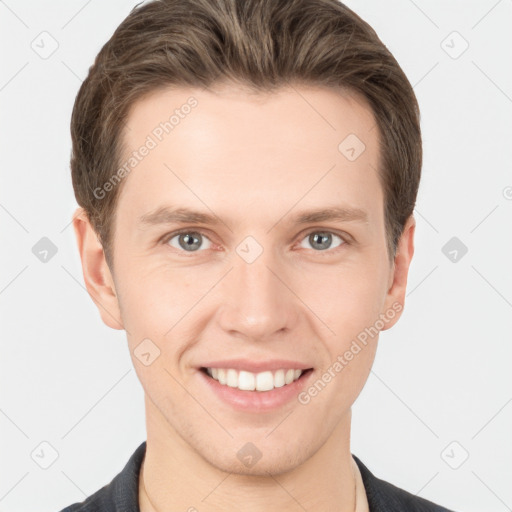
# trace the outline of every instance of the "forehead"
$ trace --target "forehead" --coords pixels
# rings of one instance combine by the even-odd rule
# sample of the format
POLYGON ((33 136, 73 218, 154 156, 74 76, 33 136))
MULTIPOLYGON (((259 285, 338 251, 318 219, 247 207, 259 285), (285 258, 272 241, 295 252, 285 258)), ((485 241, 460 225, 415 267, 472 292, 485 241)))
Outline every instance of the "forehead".
POLYGON ((282 150, 308 151, 312 144, 305 147, 300 144, 307 137, 316 143, 319 150, 336 148, 341 139, 351 130, 363 141, 371 144, 372 138, 377 136, 374 117, 365 98, 358 93, 322 87, 298 86, 283 87, 274 92, 257 93, 232 85, 223 85, 211 90, 192 88, 170 88, 156 91, 135 102, 129 112, 127 126, 123 138, 129 147, 135 147, 143 141, 141 137, 149 135, 158 142, 162 142, 171 148, 189 140, 193 144, 199 143, 211 150, 227 140, 233 145, 232 150, 246 150, 251 144, 251 139, 258 143, 251 145, 259 147, 262 141, 282 150))
POLYGON ((223 86, 209 91, 195 88, 174 88, 157 91, 137 102, 131 108, 123 138, 125 151, 122 160, 125 165, 131 158, 133 165, 127 165, 119 204, 127 216, 143 214, 164 203, 199 207, 204 211, 209 204, 216 208, 215 215, 223 209, 236 209, 241 216, 251 211, 262 216, 266 207, 272 215, 282 213, 300 201, 303 206, 315 206, 324 200, 334 206, 337 202, 361 206, 379 207, 383 199, 377 174, 379 164, 378 131, 370 108, 362 96, 320 87, 289 86, 270 93, 252 93, 234 86, 223 86))

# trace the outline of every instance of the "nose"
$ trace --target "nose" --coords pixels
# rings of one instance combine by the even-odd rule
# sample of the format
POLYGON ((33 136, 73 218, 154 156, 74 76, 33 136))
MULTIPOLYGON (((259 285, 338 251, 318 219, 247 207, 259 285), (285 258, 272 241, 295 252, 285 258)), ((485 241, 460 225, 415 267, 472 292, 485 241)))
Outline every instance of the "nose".
POLYGON ((293 330, 299 317, 299 307, 300 302, 288 285, 289 274, 269 256, 270 251, 265 251, 254 262, 248 263, 240 258, 235 258, 234 267, 222 283, 218 320, 221 328, 232 335, 257 341, 271 338, 278 334, 293 330))

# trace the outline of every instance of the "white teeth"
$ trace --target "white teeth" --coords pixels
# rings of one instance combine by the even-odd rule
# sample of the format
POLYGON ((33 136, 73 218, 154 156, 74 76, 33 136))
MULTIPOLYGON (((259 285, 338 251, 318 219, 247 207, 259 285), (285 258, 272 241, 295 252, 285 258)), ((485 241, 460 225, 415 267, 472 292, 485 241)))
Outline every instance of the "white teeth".
POLYGON ((206 368, 208 375, 219 382, 220 384, 246 391, 268 391, 291 383, 299 378, 304 370, 296 369, 280 369, 274 372, 270 371, 264 371, 257 374, 243 370, 239 371, 234 369, 210 368, 206 368))
POLYGON ((274 388, 274 378, 272 372, 267 371, 256 374, 256 379, 256 386, 255 386, 258 391, 266 391, 270 390, 274 388))
POLYGON ((226 370, 224 369, 218 369, 218 379, 217 379, 221 384, 225 385, 227 381, 226 380, 226 370))
POLYGON ((285 374, 284 370, 279 370, 275 372, 274 377, 274 387, 281 387, 285 385, 285 374))
POLYGON ((231 387, 238 387, 238 373, 233 369, 228 369, 226 375, 226 377, 227 385, 231 387))
MULTIPOLYGON (((249 372, 243 371, 239 371, 239 383, 238 388, 242 390, 252 391, 256 389, 255 378, 254 374, 249 372)), ((236 370, 229 370, 236 373, 236 370)))
POLYGON ((290 384, 294 379, 294 374, 295 374, 293 369, 288 369, 285 376, 285 384, 290 384))

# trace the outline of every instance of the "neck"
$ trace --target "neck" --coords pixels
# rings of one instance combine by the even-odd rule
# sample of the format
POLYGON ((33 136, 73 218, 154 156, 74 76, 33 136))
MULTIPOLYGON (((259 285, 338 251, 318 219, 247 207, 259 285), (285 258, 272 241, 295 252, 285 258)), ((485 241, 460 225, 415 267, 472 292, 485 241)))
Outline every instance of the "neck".
POLYGON ((303 510, 351 512, 355 511, 355 478, 350 450, 350 411, 341 420, 325 443, 316 449, 306 447, 303 455, 311 455, 297 465, 291 464, 286 471, 267 471, 263 474, 244 474, 222 470, 204 458, 178 435, 158 412, 150 400, 146 400, 146 418, 147 436, 146 451, 139 478, 139 504, 141 512, 165 512, 172 510, 211 512, 221 511, 229 512, 243 510, 247 512, 292 511, 303 510))

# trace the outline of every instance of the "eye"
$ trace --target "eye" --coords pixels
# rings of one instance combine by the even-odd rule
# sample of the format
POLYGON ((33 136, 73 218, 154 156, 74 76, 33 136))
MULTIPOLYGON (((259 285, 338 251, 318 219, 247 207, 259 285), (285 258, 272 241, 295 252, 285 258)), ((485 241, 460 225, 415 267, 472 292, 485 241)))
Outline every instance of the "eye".
POLYGON ((203 234, 199 232, 193 231, 183 231, 181 232, 175 233, 168 236, 163 242, 166 243, 177 249, 182 249, 188 252, 197 252, 205 239, 207 242, 207 246, 202 249, 209 249, 211 245, 211 241, 203 234))
POLYGON ((313 231, 306 236, 301 243, 301 247, 308 248, 303 245, 305 241, 310 244, 318 252, 325 251, 332 248, 333 237, 339 240, 340 242, 335 248, 340 246, 346 243, 341 236, 328 231, 313 231))

